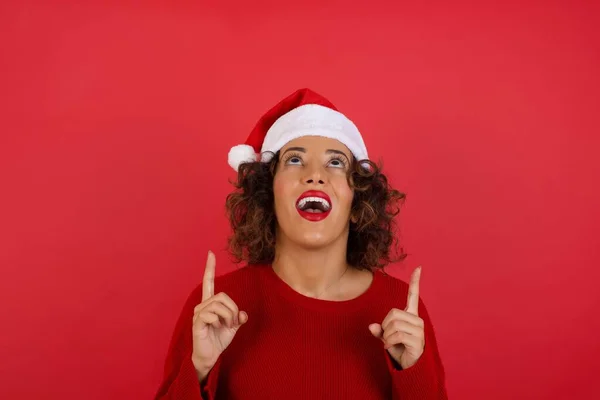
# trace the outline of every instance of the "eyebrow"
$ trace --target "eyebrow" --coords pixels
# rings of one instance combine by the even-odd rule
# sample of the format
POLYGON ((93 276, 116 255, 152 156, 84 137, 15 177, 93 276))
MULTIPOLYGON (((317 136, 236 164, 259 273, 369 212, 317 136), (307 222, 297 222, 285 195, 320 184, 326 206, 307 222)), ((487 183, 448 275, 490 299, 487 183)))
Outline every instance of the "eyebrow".
POLYGON ((327 153, 331 153, 343 155, 347 158, 349 157, 342 151, 333 149, 329 149, 325 152, 327 153))
MULTIPOLYGON (((304 153, 306 153, 306 149, 302 147, 291 147, 287 149, 286 150, 282 155, 288 152, 289 151, 296 151, 304 153)), ((327 153, 339 154, 345 156, 347 159, 348 157, 343 151, 332 149, 327 149, 326 152, 327 153)))
POLYGON ((297 151, 301 152, 306 153, 306 149, 302 147, 291 147, 287 149, 286 150, 283 154, 287 153, 289 151, 297 151))

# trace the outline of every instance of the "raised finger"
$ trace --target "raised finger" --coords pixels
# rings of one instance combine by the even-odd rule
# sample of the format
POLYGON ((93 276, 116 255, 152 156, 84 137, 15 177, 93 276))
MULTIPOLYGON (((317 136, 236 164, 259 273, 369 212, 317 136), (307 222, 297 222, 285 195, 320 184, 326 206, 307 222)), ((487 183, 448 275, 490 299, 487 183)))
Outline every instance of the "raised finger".
POLYGON ((411 276, 410 282, 408 290, 407 304, 405 310, 411 314, 418 315, 419 291, 419 287, 421 272, 421 268, 420 266, 414 270, 411 276))
POLYGON ((214 295, 214 286, 215 270, 216 262, 214 253, 209 250, 203 279, 202 300, 203 302, 214 295))

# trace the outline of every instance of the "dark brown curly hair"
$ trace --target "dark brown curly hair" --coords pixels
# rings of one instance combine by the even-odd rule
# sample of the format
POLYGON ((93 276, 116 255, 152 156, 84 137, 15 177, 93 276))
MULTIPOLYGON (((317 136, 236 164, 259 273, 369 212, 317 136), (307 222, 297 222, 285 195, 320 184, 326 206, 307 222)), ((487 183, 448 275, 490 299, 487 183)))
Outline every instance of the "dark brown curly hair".
MULTIPOLYGON (((398 239, 394 219, 405 199, 405 194, 391 187, 386 176, 381 171, 381 167, 370 161, 362 161, 371 165, 367 170, 354 160, 348 174, 348 183, 354 191, 351 213, 347 251, 347 262, 354 268, 371 270, 382 268, 390 263, 404 259, 406 255, 402 248, 398 249, 398 239)), ((236 182, 232 182, 236 189, 226 197, 226 209, 233 232, 228 241, 229 251, 236 262, 244 261, 250 264, 269 264, 273 262, 275 254, 276 218, 274 208, 273 182, 279 159, 279 152, 268 163, 260 162, 244 163, 240 165, 236 182)))

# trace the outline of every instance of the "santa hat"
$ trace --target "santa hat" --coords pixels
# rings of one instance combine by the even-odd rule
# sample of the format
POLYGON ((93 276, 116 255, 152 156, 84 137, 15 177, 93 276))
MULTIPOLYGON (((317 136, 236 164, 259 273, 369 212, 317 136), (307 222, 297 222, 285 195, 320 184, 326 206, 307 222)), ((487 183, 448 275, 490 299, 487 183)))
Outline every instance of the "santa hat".
POLYGON ((290 141, 305 136, 321 136, 336 139, 347 146, 357 160, 363 161, 368 159, 367 149, 360 133, 354 123, 338 110, 329 100, 309 89, 300 89, 282 100, 261 117, 244 144, 237 145, 231 148, 228 155, 228 164, 237 171, 241 163, 258 161, 265 162, 270 161, 274 154, 290 141))

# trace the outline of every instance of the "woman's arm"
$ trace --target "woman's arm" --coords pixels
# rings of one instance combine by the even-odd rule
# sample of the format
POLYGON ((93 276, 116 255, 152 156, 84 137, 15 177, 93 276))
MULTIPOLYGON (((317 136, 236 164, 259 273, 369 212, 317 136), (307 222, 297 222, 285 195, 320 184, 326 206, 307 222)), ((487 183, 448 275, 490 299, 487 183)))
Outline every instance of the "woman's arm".
POLYGON ((419 316, 424 320, 425 344, 423 353, 414 365, 408 368, 403 370, 397 362, 396 362, 385 349, 388 367, 392 377, 393 391, 393 399, 399 399, 406 400, 410 399, 419 400, 448 400, 445 383, 445 371, 439 354, 433 326, 426 308, 421 299, 419 299, 419 316))
POLYGON ((177 321, 170 343, 165 363, 162 381, 155 396, 155 400, 214 400, 214 390, 211 389, 213 380, 210 373, 201 384, 199 374, 192 361, 192 324, 194 312, 194 308, 201 298, 201 288, 199 287, 189 296, 177 321))

